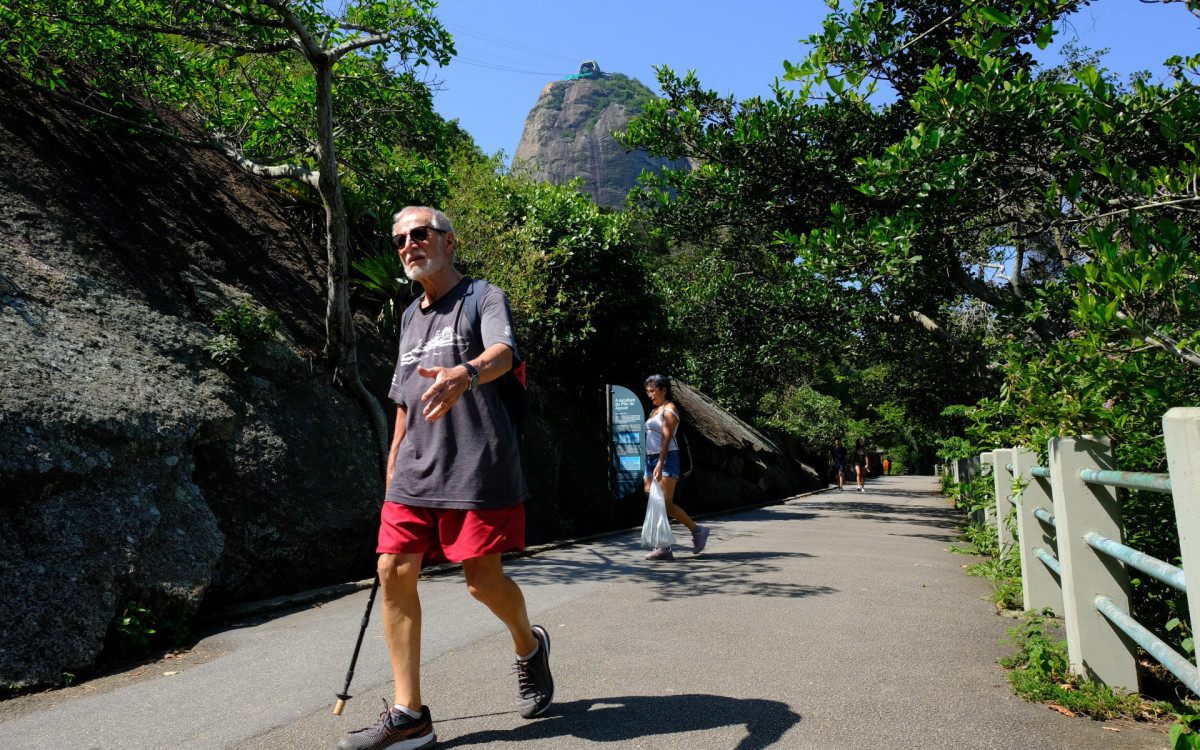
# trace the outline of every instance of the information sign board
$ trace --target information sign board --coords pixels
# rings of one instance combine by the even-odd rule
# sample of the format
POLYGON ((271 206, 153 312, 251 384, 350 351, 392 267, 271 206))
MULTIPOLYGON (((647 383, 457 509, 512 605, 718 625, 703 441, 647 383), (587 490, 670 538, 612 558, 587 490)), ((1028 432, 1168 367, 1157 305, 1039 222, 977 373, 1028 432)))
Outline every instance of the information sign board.
POLYGON ((633 391, 621 386, 610 385, 607 389, 610 434, 611 438, 610 451, 612 458, 612 475, 613 489, 616 497, 621 498, 642 490, 645 458, 644 424, 645 416, 641 401, 633 391))

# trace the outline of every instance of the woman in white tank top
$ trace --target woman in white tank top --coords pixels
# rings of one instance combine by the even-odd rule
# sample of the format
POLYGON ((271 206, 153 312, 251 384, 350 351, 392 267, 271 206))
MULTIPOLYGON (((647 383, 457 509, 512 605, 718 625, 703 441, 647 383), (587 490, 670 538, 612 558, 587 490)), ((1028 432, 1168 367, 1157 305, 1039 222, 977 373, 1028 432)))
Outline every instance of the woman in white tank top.
MULTIPOLYGON (((658 481, 663 491, 668 516, 686 526, 692 532, 693 554, 699 554, 705 547, 710 531, 707 527, 696 524, 685 511, 673 502, 674 491, 680 476, 680 467, 678 445, 675 434, 680 422, 678 410, 673 402, 670 379, 661 375, 652 375, 645 380, 645 391, 654 408, 645 424, 646 428, 647 462, 645 475, 645 491, 649 493, 652 481, 658 481)), ((645 558, 649 560, 673 560, 673 552, 670 546, 653 549, 645 558)))

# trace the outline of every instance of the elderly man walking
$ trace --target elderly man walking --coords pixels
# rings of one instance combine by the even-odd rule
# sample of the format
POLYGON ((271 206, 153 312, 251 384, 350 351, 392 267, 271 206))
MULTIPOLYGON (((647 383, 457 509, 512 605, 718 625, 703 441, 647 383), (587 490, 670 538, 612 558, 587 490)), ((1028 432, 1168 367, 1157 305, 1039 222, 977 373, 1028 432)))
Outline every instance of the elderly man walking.
POLYGON ((423 286, 424 294, 402 320, 399 355, 389 394, 398 406, 378 542, 383 624, 395 680, 395 700, 372 726, 349 734, 338 742, 338 750, 406 750, 431 747, 437 742, 428 706, 423 705, 419 680, 421 615, 417 584, 422 562, 461 562, 469 593, 484 604, 508 627, 513 639, 518 679, 517 707, 525 719, 545 712, 553 699, 554 685, 549 666, 550 639, 544 627, 530 624, 522 591, 503 571, 501 553, 524 548, 524 505, 528 492, 519 461, 517 434, 494 381, 512 368, 516 347, 508 300, 496 286, 467 278, 453 266, 456 239, 448 217, 436 208, 408 206, 394 216, 392 241, 410 278, 423 286))

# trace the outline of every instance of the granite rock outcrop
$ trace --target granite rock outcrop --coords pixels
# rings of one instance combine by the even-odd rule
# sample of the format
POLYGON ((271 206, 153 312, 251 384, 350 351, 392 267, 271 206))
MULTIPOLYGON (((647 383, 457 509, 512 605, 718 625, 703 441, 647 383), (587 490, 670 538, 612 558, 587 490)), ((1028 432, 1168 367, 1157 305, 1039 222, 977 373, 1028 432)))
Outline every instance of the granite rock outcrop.
POLYGON ((513 159, 514 169, 527 171, 535 180, 564 184, 576 178, 582 178, 582 190, 592 195, 599 205, 622 206, 644 168, 654 172, 665 167, 677 169, 690 167, 686 160, 672 162, 637 151, 629 152, 614 139, 612 131, 622 131, 654 94, 640 82, 618 73, 607 76, 550 82, 545 86, 527 117, 521 140, 513 159))

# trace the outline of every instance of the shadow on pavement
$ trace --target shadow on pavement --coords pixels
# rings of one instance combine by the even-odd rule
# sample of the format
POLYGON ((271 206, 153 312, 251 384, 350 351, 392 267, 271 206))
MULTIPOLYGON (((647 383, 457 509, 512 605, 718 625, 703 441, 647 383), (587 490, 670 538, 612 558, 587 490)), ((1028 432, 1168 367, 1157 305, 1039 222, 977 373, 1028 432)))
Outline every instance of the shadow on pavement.
POLYGON ((509 574, 520 584, 562 584, 629 577, 645 580, 652 585, 653 601, 670 601, 713 594, 787 598, 799 598, 837 593, 837 588, 777 581, 784 573, 776 560, 812 557, 806 554, 757 551, 722 553, 717 551, 694 557, 682 547, 673 561, 648 562, 641 558, 647 552, 631 542, 626 549, 617 554, 609 554, 594 547, 586 558, 529 560, 518 571, 510 570, 509 574))
POLYGON ((957 529, 962 526, 963 518, 950 507, 917 506, 878 501, 874 502, 860 496, 861 499, 852 500, 805 503, 804 508, 811 511, 838 512, 853 514, 857 518, 885 523, 912 523, 947 529, 957 529))
POLYGON ((514 743, 525 741, 570 736, 593 742, 630 742, 656 735, 666 735, 744 725, 747 733, 735 750, 760 750, 771 746, 803 718, 783 702, 759 699, 737 699, 714 695, 686 694, 673 696, 630 696, 556 703, 539 719, 511 730, 489 730, 470 733, 459 737, 445 738, 450 720, 434 721, 439 737, 439 746, 445 748, 462 748, 495 742, 514 743))
POLYGON ((916 533, 902 534, 889 534, 892 536, 923 539, 951 544, 962 540, 962 534, 957 529, 941 533, 918 534, 916 533))

